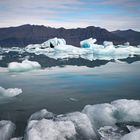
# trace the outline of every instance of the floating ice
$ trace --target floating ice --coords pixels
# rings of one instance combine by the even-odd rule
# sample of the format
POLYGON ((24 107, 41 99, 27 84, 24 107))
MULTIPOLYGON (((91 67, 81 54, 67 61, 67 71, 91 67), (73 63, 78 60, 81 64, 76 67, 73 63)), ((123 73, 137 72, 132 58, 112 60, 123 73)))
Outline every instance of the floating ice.
POLYGON ((78 112, 73 112, 75 113, 70 113, 63 116, 62 114, 62 116, 58 116, 58 118, 56 119, 63 121, 61 120, 66 121, 72 121, 75 127, 77 134, 78 135, 82 138, 84 138, 86 140, 92 139, 96 140, 97 138, 97 136, 89 119, 86 114, 78 112))
POLYGON ((102 126, 113 125, 118 122, 140 122, 140 101, 138 100, 132 100, 120 99, 122 100, 117 100, 111 103, 112 104, 107 104, 89 105, 85 106, 82 112, 86 114, 87 114, 91 121, 94 125, 94 126, 98 128, 102 126))
POLYGON ((84 40, 80 42, 80 46, 83 48, 92 48, 94 46, 92 46, 96 41, 96 39, 89 38, 89 39, 84 40))
POLYGON ((33 120, 29 122, 26 130, 26 140, 64 140, 68 139, 72 138, 71 139, 75 137, 76 133, 75 127, 73 123, 70 121, 56 121, 45 119, 44 119, 37 121, 38 120, 33 120))
POLYGON ((20 138, 13 138, 9 140, 23 140, 23 137, 18 137, 20 138))
POLYGON ((20 62, 22 63, 14 62, 9 63, 8 68, 10 72, 20 72, 33 70, 42 68, 41 67, 41 66, 38 62, 34 61, 24 60, 25 61, 20 62))
POLYGON ((41 44, 42 47, 47 48, 45 47, 50 47, 54 48, 55 46, 62 45, 66 45, 66 41, 64 39, 60 39, 55 37, 56 38, 50 39, 47 41, 41 44))
POLYGON ((49 112, 45 109, 43 109, 41 110, 37 112, 36 112, 30 116, 29 121, 34 120, 40 120, 44 118, 49 119, 54 117, 54 114, 51 112, 49 112))
POLYGON ((115 117, 116 117, 118 121, 123 122, 128 122, 126 121, 130 122, 128 121, 133 122, 140 122, 140 100, 132 100, 120 99, 122 100, 117 100, 112 102, 111 104, 115 107, 116 107, 117 111, 115 115, 115 117))
POLYGON ((89 105, 85 106, 85 107, 82 112, 76 112, 58 115, 54 115, 53 113, 49 112, 45 109, 43 109, 31 115, 31 117, 29 118, 27 127, 25 132, 25 136, 24 139, 27 140, 82 140, 99 140, 97 139, 106 140, 139 140, 140 132, 139 126, 140 122, 139 118, 140 110, 140 101, 138 100, 129 100, 124 99, 120 100, 117 100, 110 103, 112 104, 104 103, 105 104, 89 105), (131 124, 131 129, 130 127, 131 124))
POLYGON ((87 114, 87 115, 93 124, 93 126, 97 127, 98 128, 102 126, 115 125, 116 121, 115 116, 114 118, 114 113, 116 110, 117 109, 113 106, 109 104, 105 103, 106 104, 89 105, 86 105, 83 110, 82 112, 86 114, 87 114))
POLYGON ((120 139, 123 140, 140 140, 140 129, 135 131, 134 131, 128 134, 127 134, 120 139))
MULTIPOLYGON (((97 137, 96 133, 95 132, 89 119, 86 114, 78 112, 70 113, 63 115, 59 115, 57 116, 52 113, 47 111, 46 109, 43 109, 31 115, 31 117, 29 119, 29 125, 31 124, 32 126, 32 120, 38 120, 36 121, 44 119, 50 120, 54 123, 58 123, 58 122, 63 124, 63 122, 71 122, 74 127, 74 129, 75 133, 73 136, 75 137, 75 134, 78 135, 80 137, 85 138, 85 140, 92 139, 96 139, 97 137)), ((50 129, 54 129, 56 128, 52 128, 50 129)), ((54 139, 49 138, 52 140, 54 139)), ((54 131, 56 131, 55 129, 54 131)))
POLYGON ((119 45, 117 46, 113 45, 113 42, 105 41, 104 41, 103 45, 101 45, 95 44, 96 40, 96 39, 91 38, 81 41, 80 44, 81 48, 76 47, 71 45, 67 45, 65 39, 53 38, 41 44, 29 45, 25 48, 26 51, 30 53, 35 53, 36 55, 43 54, 51 58, 58 59, 71 58, 82 57, 91 61, 94 60, 98 59, 103 60, 120 59, 129 57, 130 55, 132 56, 135 54, 140 54, 140 48, 138 47, 130 46, 128 43, 124 45, 119 45), (90 54, 92 54, 93 58, 91 60, 91 57, 85 57, 90 54))
POLYGON ((15 130, 16 126, 10 121, 9 121, 4 120, 0 121, 0 140, 11 140, 9 139, 13 137, 12 136, 15 130))
POLYGON ((16 88, 10 88, 6 89, 2 87, 0 87, 0 96, 5 97, 13 97, 18 95, 22 93, 22 89, 16 88))

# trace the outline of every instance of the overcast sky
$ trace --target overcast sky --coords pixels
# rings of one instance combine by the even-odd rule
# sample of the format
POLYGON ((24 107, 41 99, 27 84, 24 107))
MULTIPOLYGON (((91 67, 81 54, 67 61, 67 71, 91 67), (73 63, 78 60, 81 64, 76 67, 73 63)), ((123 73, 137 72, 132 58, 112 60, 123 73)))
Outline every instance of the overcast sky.
POLYGON ((91 26, 97 26, 105 28, 109 30, 123 29, 123 30, 131 28, 132 29, 140 31, 140 0, 0 0, 0 27, 19 26, 17 25, 27 24, 44 25, 59 28, 57 27, 73 28, 91 26))

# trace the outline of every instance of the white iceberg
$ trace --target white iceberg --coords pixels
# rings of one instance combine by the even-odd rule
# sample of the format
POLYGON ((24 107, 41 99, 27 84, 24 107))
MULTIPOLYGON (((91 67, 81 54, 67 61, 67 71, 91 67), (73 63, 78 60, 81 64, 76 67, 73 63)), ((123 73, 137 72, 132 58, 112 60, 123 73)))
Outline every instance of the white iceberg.
POLYGON ((9 71, 12 72, 21 72, 33 70, 40 69, 41 67, 41 66, 38 62, 34 61, 25 60, 20 63, 18 62, 13 62, 9 63, 8 68, 9 71))
POLYGON ((42 47, 47 48, 45 47, 50 47, 54 48, 55 46, 62 45, 66 45, 66 41, 62 38, 61 39, 54 37, 56 38, 50 39, 47 41, 41 44, 42 47))
POLYGON ((137 130, 125 135, 120 139, 122 140, 140 140, 140 129, 138 130, 137 130))
POLYGON ((91 61, 100 58, 103 60, 120 59, 129 57, 130 55, 132 56, 136 54, 140 54, 140 48, 138 47, 130 46, 128 43, 124 45, 120 45, 116 46, 112 44, 114 43, 109 41, 104 41, 102 45, 95 44, 96 41, 97 40, 92 38, 86 39, 80 42, 80 47, 81 48, 70 45, 67 45, 65 40, 64 39, 54 38, 53 39, 49 39, 49 40, 41 44, 27 45, 29 46, 25 47, 25 51, 36 54, 36 55, 43 54, 49 57, 56 59, 75 58, 76 56, 76 55, 80 57, 84 57, 85 60, 87 58, 82 55, 94 54, 93 55, 93 59, 88 59, 88 56, 87 59, 91 61), (63 54, 65 55, 63 57, 62 53, 63 54), (57 55, 60 53, 61 55, 57 55))
POLYGON ((0 140, 10 140, 12 137, 14 133, 16 128, 15 124, 14 124, 10 121, 9 121, 4 120, 0 121, 0 140))
POLYGON ((2 87, 0 87, 0 96, 5 97, 14 97, 22 93, 22 89, 16 88, 10 88, 6 89, 2 87))

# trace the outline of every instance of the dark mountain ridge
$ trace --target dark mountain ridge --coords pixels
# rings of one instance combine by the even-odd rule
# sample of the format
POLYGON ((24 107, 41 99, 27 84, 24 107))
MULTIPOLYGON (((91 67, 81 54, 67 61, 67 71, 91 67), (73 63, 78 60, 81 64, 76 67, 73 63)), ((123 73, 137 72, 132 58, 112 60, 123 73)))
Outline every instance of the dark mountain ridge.
POLYGON ((105 40, 109 41, 113 41, 114 44, 121 44, 127 41, 134 45, 140 44, 140 40, 139 36, 140 32, 133 31, 133 29, 128 35, 126 31, 126 33, 123 33, 123 31, 119 31, 109 32, 108 30, 98 27, 91 26, 84 28, 67 29, 63 28, 54 28, 48 27, 41 25, 33 25, 28 24, 24 25, 16 27, 0 28, 0 46, 3 47, 11 47, 15 46, 20 47, 24 47, 30 44, 42 43, 47 40, 54 37, 63 38, 66 40, 67 44, 70 44, 75 46, 79 46, 81 40, 87 39, 91 37, 97 39, 97 43, 100 44, 102 44, 105 40), (132 36, 131 34, 132 31, 132 36))

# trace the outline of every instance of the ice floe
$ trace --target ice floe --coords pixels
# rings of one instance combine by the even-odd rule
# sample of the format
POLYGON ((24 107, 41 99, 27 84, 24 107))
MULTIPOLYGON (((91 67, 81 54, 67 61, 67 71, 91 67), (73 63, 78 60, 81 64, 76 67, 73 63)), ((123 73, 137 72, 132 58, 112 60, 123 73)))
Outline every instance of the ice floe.
POLYGON ((0 87, 0 97, 13 97, 18 95, 22 93, 22 89, 16 88, 10 88, 6 89, 2 87, 0 87))
POLYGON ((21 72, 33 70, 40 69, 41 67, 41 65, 39 63, 35 61, 23 60, 21 63, 17 62, 13 62, 9 63, 8 68, 9 71, 12 72, 21 72))
POLYGON ((10 140, 12 137, 16 128, 15 124, 14 124, 10 121, 3 120, 1 121, 0 122, 0 140, 10 140))

